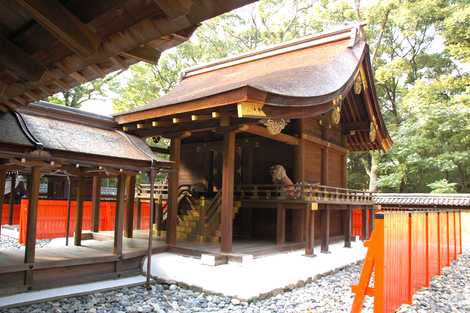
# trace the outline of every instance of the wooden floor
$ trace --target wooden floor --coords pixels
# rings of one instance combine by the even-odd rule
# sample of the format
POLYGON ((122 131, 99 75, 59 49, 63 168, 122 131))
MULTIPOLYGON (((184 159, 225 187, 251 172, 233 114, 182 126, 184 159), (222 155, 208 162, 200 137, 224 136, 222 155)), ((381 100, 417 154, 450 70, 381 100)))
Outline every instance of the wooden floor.
MULTIPOLYGON (((123 252, 121 256, 113 254, 113 232, 102 232, 93 234, 92 239, 83 240, 81 246, 74 246, 72 241, 66 246, 57 241, 48 246, 36 249, 35 263, 24 263, 24 249, 0 249, 0 295, 10 294, 27 290, 34 290, 87 282, 96 281, 134 275, 141 273, 141 262, 146 255, 148 242, 148 231, 134 231, 134 238, 123 238, 123 252)), ((219 243, 205 243, 182 241, 178 241, 175 246, 168 246, 164 241, 154 238, 152 247, 153 253, 171 252, 189 256, 199 257, 203 254, 212 254, 224 259, 224 261, 241 261, 245 255, 250 255, 257 257, 277 253, 281 250, 288 250, 301 249, 305 243, 290 244, 279 247, 274 242, 264 241, 243 241, 233 240, 233 254, 221 254, 219 243)))

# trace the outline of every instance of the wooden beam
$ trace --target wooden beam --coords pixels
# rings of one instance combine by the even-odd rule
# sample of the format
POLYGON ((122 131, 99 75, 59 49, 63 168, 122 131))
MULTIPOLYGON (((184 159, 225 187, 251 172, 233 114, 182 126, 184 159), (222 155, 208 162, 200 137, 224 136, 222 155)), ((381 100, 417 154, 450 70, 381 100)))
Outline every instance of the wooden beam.
POLYGON ((133 58, 137 60, 156 65, 157 64, 161 54, 161 52, 150 47, 146 46, 142 46, 127 52, 122 52, 121 54, 127 57, 133 58))
POLYGON ((36 237, 37 215, 38 204, 39 192, 41 173, 41 168, 37 166, 32 168, 31 178, 29 181, 29 196, 27 216, 26 235, 26 239, 24 259, 24 263, 34 263, 35 255, 36 237))
POLYGON ((351 248, 352 227, 352 207, 348 205, 346 210, 343 214, 343 221, 344 241, 344 247, 349 248, 351 248))
POLYGON ((330 253, 329 249, 330 233, 330 209, 326 203, 323 208, 324 209, 320 210, 321 224, 321 253, 330 253))
POLYGON ((1 234, 1 230, 3 218, 3 205, 5 189, 6 174, 6 170, 2 169, 0 169, 0 236, 1 234))
POLYGON ((234 188, 235 156, 236 134, 233 130, 224 134, 224 147, 223 162, 222 185, 221 208, 221 223, 220 227, 221 233, 221 253, 232 253, 233 229, 233 198, 234 188))
POLYGON ((123 232, 123 228, 124 212, 126 205, 126 200, 125 196, 126 192, 126 185, 127 185, 126 181, 129 176, 123 174, 118 176, 117 200, 116 207, 115 221, 114 236, 113 253, 116 255, 121 256, 122 254, 123 232))
MULTIPOLYGON (((35 59, 25 52, 20 48, 11 42, 5 37, 0 33, 0 66, 7 69, 12 72, 20 78, 25 80, 34 81, 39 81, 43 76, 46 70, 47 69, 43 66, 35 59)), ((10 92, 9 90, 6 94, 7 97, 9 97, 10 92)), ((12 92, 16 93, 19 91, 15 90, 12 92)))
POLYGON ((83 221, 83 206, 85 189, 85 181, 83 176, 79 176, 77 180, 76 193, 76 213, 75 224, 74 245, 77 246, 81 246, 82 235, 83 221))
POLYGON ((192 0, 154 0, 154 1, 158 6, 164 13, 164 14, 170 18, 174 18, 180 16, 188 14, 191 8, 192 2, 192 0))
POLYGON ((135 198, 136 176, 131 176, 128 180, 127 191, 127 201, 126 220, 125 237, 128 238, 132 238, 133 236, 134 216, 135 198))
POLYGON ((93 176, 92 189, 92 215, 91 228, 93 232, 99 232, 100 212, 101 190, 101 177, 97 176, 93 176))
POLYGON ((313 143, 320 145, 320 146, 330 148, 337 151, 341 153, 348 153, 348 149, 339 145, 329 142, 328 141, 314 136, 309 134, 303 134, 301 135, 302 139, 304 139, 313 143))
POLYGON ((242 131, 270 139, 276 141, 282 142, 286 144, 293 145, 299 145, 299 138, 297 138, 293 136, 281 133, 281 134, 274 135, 270 133, 269 132, 265 127, 257 125, 251 124, 247 125, 242 131))
POLYGON ((308 256, 314 256, 314 238, 315 230, 314 232, 315 222, 315 212, 310 209, 312 208, 307 207, 306 210, 305 226, 306 240, 305 255, 308 256))
POLYGON ((9 200, 9 212, 8 221, 9 225, 13 225, 14 221, 13 217, 14 213, 15 196, 16 193, 14 192, 16 184, 16 174, 13 174, 11 178, 11 182, 10 187, 11 185, 11 190, 9 200))
POLYGON ((278 247, 284 245, 286 240, 286 210, 284 206, 280 203, 278 203, 277 206, 276 230, 276 244, 278 247))
POLYGON ((36 21, 47 30, 63 44, 78 55, 84 56, 88 56, 96 52, 101 41, 98 37, 88 26, 83 23, 57 0, 50 0, 46 1, 36 0, 16 0, 16 2, 29 12, 36 21))
POLYGON ((170 161, 174 162, 174 166, 173 170, 169 173, 168 178, 168 202, 167 227, 167 235, 166 242, 170 245, 176 245, 176 234, 178 202, 179 173, 180 169, 181 159, 181 137, 175 137, 171 139, 170 150, 170 161))

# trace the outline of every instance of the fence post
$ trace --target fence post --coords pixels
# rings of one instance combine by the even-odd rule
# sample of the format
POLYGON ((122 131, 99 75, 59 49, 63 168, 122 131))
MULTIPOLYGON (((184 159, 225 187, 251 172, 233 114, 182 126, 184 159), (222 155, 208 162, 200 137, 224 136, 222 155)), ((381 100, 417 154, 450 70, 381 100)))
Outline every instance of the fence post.
POLYGON ((407 302, 408 304, 412 304, 413 291, 412 290, 412 214, 410 211, 408 214, 408 295, 407 302))
POLYGON ((455 209, 452 213, 453 217, 453 229, 454 235, 453 233, 454 245, 454 260, 458 259, 457 258, 457 249, 456 232, 456 212, 455 209))
POLYGON ((425 233, 426 231, 425 238, 426 245, 425 250, 425 255, 426 269, 426 273, 425 282, 426 282, 425 286, 428 287, 430 283, 430 279, 429 260, 429 224, 428 226, 429 220, 429 212, 426 212, 425 215, 425 233))
POLYGON ((462 223, 461 214, 462 210, 459 210, 459 254, 462 254, 462 223))
POLYGON ((446 223, 447 243, 447 257, 446 266, 450 266, 450 241, 449 220, 449 211, 446 211, 446 223))
POLYGON ((383 212, 378 212, 375 215, 374 239, 375 250, 376 252, 375 257, 375 261, 374 294, 374 313, 382 313, 384 309, 384 296, 385 298, 384 291, 385 278, 384 275, 384 257, 385 249, 384 234, 384 230, 385 216, 383 212))
POLYGON ((441 235, 440 226, 440 213, 441 212, 437 211, 437 241, 438 261, 438 273, 440 276, 441 272, 441 265, 442 267, 441 260, 441 244, 440 239, 441 235))

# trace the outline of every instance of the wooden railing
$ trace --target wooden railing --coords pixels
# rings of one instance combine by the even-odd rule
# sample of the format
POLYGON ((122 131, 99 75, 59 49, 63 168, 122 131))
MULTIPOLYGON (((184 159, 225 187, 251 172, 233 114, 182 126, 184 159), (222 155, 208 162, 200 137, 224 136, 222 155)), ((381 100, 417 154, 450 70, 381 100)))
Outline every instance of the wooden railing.
MULTIPOLYGON (((166 184, 160 183, 154 185, 154 199, 158 199, 160 195, 163 199, 167 199, 168 195, 168 185, 166 184)), ((147 199, 151 198, 150 197, 150 184, 141 184, 136 187, 136 198, 147 199)))
POLYGON ((321 185, 317 183, 300 182, 289 186, 270 184, 261 184, 241 185, 235 186, 235 198, 241 200, 279 200, 303 202, 334 203, 373 203, 372 193, 367 191, 355 190, 351 189, 328 186, 321 185))

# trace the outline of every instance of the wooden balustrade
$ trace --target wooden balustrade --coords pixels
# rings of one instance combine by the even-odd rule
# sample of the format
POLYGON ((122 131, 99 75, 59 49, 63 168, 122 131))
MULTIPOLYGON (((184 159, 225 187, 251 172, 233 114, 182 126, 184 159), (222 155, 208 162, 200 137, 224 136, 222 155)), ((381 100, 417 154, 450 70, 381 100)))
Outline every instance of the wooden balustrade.
POLYGON ((288 186, 269 184, 259 184, 241 185, 235 186, 235 198, 242 200, 277 200, 302 202, 337 203, 361 203, 368 202, 373 203, 372 192, 321 185, 317 183, 301 182, 288 186))

